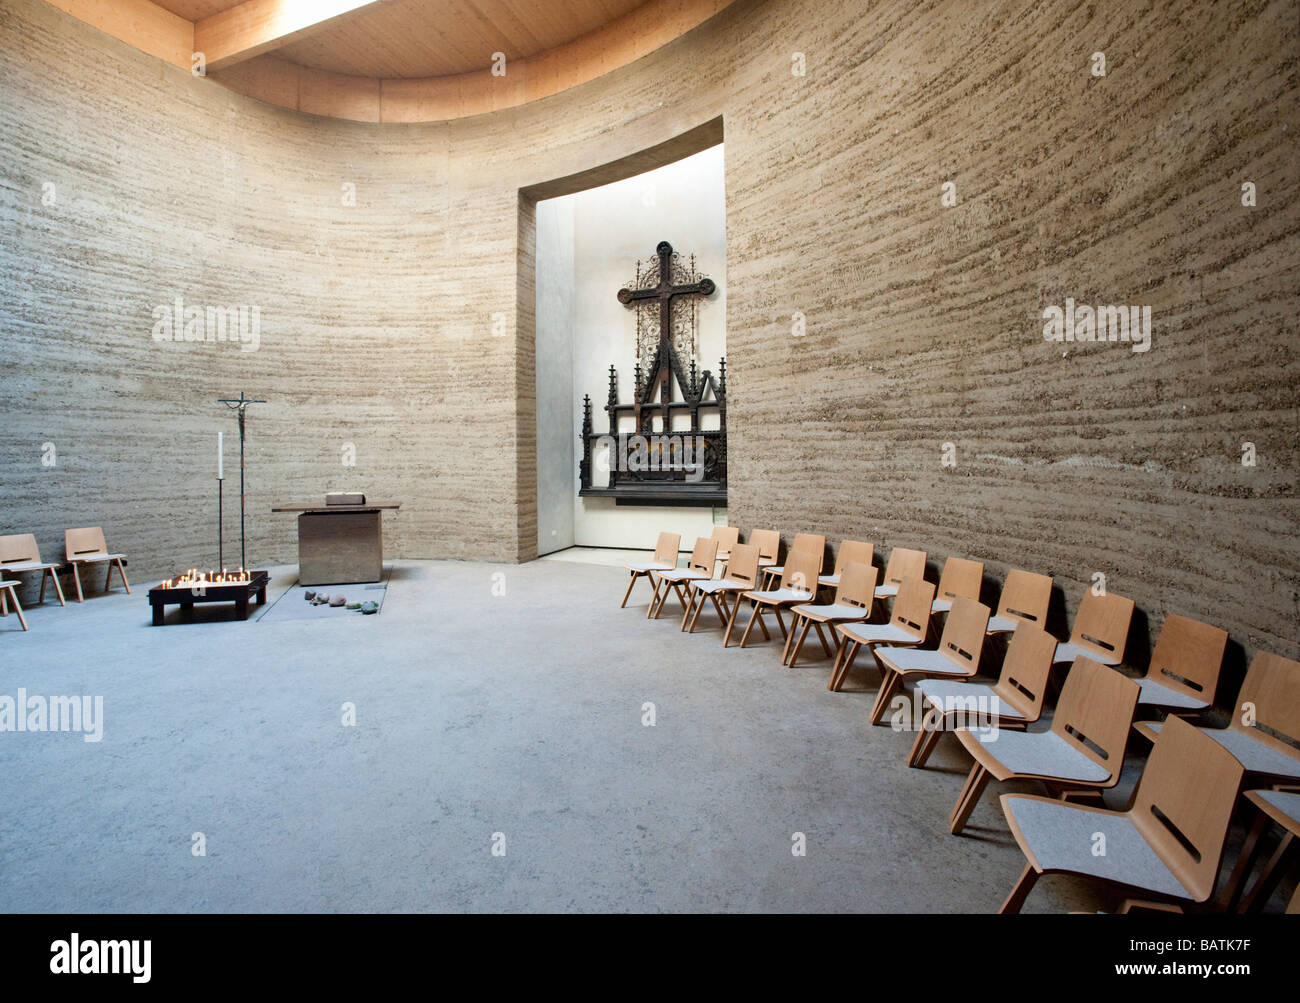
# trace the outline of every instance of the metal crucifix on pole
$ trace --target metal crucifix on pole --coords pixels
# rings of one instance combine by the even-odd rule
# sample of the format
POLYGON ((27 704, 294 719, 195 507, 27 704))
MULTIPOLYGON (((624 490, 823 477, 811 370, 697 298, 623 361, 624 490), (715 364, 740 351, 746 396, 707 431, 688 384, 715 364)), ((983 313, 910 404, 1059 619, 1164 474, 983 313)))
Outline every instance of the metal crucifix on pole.
POLYGON ((238 399, 223 398, 218 401, 237 412, 238 420, 240 451, 240 515, 241 537, 241 568, 248 568, 245 553, 245 483, 244 470, 246 409, 249 405, 259 403, 266 403, 266 400, 257 400, 246 398, 242 390, 238 399))

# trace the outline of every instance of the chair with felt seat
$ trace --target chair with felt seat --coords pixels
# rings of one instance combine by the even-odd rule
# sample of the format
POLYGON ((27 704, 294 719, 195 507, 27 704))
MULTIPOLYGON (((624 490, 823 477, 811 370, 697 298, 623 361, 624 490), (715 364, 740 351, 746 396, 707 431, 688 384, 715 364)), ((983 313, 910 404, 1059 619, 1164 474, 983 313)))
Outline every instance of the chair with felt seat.
POLYGON ((1060 697, 1048 731, 1011 731, 998 728, 982 729, 958 728, 954 733, 975 761, 950 817, 950 832, 960 834, 990 780, 1032 779, 1044 783, 1050 792, 1066 796, 1095 795, 1119 782, 1126 741, 1140 688, 1134 680, 1082 654, 1076 658, 1062 688, 1060 697))
POLYGON ((780 611, 786 607, 808 603, 815 598, 823 554, 809 549, 791 551, 785 563, 778 588, 754 590, 744 593, 741 598, 750 600, 753 605, 753 611, 741 638, 740 647, 745 647, 751 632, 756 623, 761 623, 765 612, 769 608, 776 616, 783 638, 789 637, 780 611))
POLYGON ((1001 590, 998 612, 990 619, 988 633, 1012 632, 1020 621, 1027 621, 1041 627, 1045 626, 1050 603, 1053 581, 1051 577, 1013 568, 1008 573, 1001 590))
MULTIPOLYGON (((786 559, 795 553, 804 552, 815 553, 818 557, 819 570, 824 557, 825 547, 825 535, 798 533, 795 537, 786 559)), ((774 582, 782 576, 785 566, 781 564, 772 564, 763 567, 763 575, 764 589, 770 588, 774 582)))
POLYGON ((740 531, 738 527, 720 526, 715 526, 712 531, 711 537, 715 542, 717 547, 716 554, 716 559, 722 566, 722 572, 725 577, 726 563, 730 556, 731 549, 739 542, 740 531))
POLYGON ((724 630, 723 644, 727 646, 740 604, 739 595, 756 588, 758 580, 758 547, 747 544, 735 544, 723 577, 702 581, 691 580, 686 583, 688 596, 687 609, 680 628, 693 633, 706 600, 711 602, 717 611, 724 630), (734 605, 728 607, 728 597, 735 597, 734 605))
POLYGON ((841 542, 836 554, 833 572, 819 576, 819 585, 829 587, 838 587, 844 568, 851 563, 862 563, 868 565, 873 565, 874 555, 874 545, 869 542, 846 540, 841 542))
POLYGON ((683 590, 687 581, 705 581, 712 578, 716 564, 717 541, 712 537, 698 537, 695 542, 687 568, 677 569, 652 570, 649 574, 654 584, 654 592, 646 617, 658 619, 670 593, 676 595, 685 615, 687 598, 683 590))
POLYGON ((40 592, 39 601, 43 603, 47 580, 52 582, 61 607, 66 605, 57 571, 58 564, 42 561, 40 555, 35 536, 31 534, 0 536, 0 572, 6 572, 16 576, 22 573, 33 572, 40 572, 40 592))
POLYGON ((630 573, 630 582, 619 608, 625 608, 627 600, 634 586, 639 579, 650 575, 654 571, 676 568, 680 546, 680 535, 661 531, 658 536, 655 550, 652 559, 647 562, 627 562, 624 566, 630 573))
MULTIPOLYGON (((1253 657, 1240 690, 1236 709, 1227 728, 1201 728, 1204 732, 1234 755, 1246 770, 1252 783, 1259 781, 1279 783, 1300 781, 1300 663, 1262 650, 1253 657)), ((1151 741, 1162 729, 1162 723, 1145 721, 1135 725, 1135 730, 1151 741)))
POLYGON ((1073 804, 1035 795, 1003 794, 1000 803, 1012 832, 1027 861, 1024 871, 999 911, 1017 914, 1040 875, 1065 872, 1177 902, 1203 903, 1210 899, 1216 885, 1231 818, 1243 777, 1242 767, 1232 756, 1183 719, 1174 718, 1160 736, 1150 754, 1134 794, 1131 807, 1123 811, 1073 804))
POLYGON ((833 602, 828 604, 806 604, 794 606, 791 611, 792 622, 783 662, 792 667, 796 663, 810 628, 815 628, 826 656, 831 657, 833 652, 822 630, 822 625, 863 621, 870 618, 878 570, 872 565, 855 562, 841 568, 833 602), (802 629, 795 641, 796 633, 802 622, 802 629))
POLYGON ((869 719, 874 726, 880 722, 890 701, 906 681, 934 677, 952 680, 968 678, 978 671, 990 610, 976 600, 959 596, 954 599, 937 650, 928 650, 913 646, 899 647, 885 646, 873 647, 872 653, 882 674, 882 680, 869 719))
POLYGON ((944 564, 932 606, 932 611, 937 613, 950 611, 954 599, 961 597, 979 601, 983 579, 984 563, 960 558, 949 557, 944 564))
POLYGON ((1134 609, 1134 601, 1108 591, 1099 595, 1090 588, 1086 591, 1077 611, 1070 641, 1059 644, 1055 656, 1056 663, 1071 662, 1079 655, 1085 655, 1105 665, 1117 665, 1122 661, 1134 609))
POLYGON ((894 602, 890 622, 882 624, 862 623, 836 625, 840 638, 827 689, 835 692, 839 692, 848 673, 863 645, 870 650, 879 645, 914 646, 923 644, 927 638, 935 586, 921 577, 905 579, 894 602))
POLYGON ((939 739, 956 716, 970 714, 969 707, 991 707, 998 727, 1023 727, 1038 720, 1042 713, 1057 639, 1031 622, 1021 622, 1017 626, 1008 645, 997 682, 991 685, 962 680, 935 678, 922 679, 916 686, 924 713, 908 761, 909 768, 924 766, 939 739))
POLYGON ((881 582, 876 587, 875 596, 878 600, 897 596, 903 581, 908 578, 924 578, 927 559, 926 551, 895 547, 891 551, 881 582))
POLYGON ((1138 680, 1141 688, 1138 704, 1167 709, 1170 713, 1185 714, 1197 712, 1208 708, 1214 699, 1228 638, 1227 631, 1177 614, 1170 614, 1162 625, 1146 675, 1138 680))
POLYGON ((12 601, 14 608, 23 631, 27 631, 29 628, 20 603, 17 596, 17 581, 0 580, 0 616, 8 616, 8 602, 12 601))
POLYGON ((85 601, 80 578, 80 567, 103 563, 107 565, 107 573, 104 588, 106 592, 110 586, 113 567, 117 568, 127 595, 131 592, 123 564, 126 554, 108 552, 102 528, 96 527, 66 530, 65 535, 66 559, 72 570, 78 601, 85 601))

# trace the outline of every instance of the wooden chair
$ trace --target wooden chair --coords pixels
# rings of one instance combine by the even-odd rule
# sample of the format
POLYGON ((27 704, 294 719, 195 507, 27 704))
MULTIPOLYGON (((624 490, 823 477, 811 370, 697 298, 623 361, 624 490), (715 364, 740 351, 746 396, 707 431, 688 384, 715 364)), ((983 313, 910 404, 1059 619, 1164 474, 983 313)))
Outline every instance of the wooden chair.
POLYGON ((1110 592, 1097 596, 1090 588, 1085 594, 1077 612, 1070 641, 1057 646, 1055 662, 1073 662, 1076 657, 1084 655, 1105 665, 1117 665, 1122 661, 1134 608, 1134 601, 1110 592))
POLYGON ((1245 792, 1245 800, 1258 811, 1256 820, 1248 832, 1237 862, 1227 883, 1229 894, 1227 910, 1242 913, 1261 912, 1285 871, 1284 860, 1295 845, 1296 836, 1300 836, 1300 793, 1275 790, 1253 790, 1245 792), (1274 823, 1282 829, 1281 840, 1248 893, 1244 895, 1246 878, 1255 867, 1260 857, 1260 837, 1274 823))
POLYGON ((914 646, 896 647, 887 646, 873 647, 872 653, 882 673, 882 680, 869 719, 872 725, 879 724, 890 701, 905 681, 931 677, 954 679, 968 678, 978 671, 990 610, 976 600, 958 596, 953 602, 937 650, 924 650, 914 646))
POLYGON ((67 563, 71 566, 79 604, 84 601, 79 571, 81 566, 103 563, 108 566, 104 590, 110 588, 113 565, 117 567, 127 594, 131 592, 123 566, 124 554, 108 552, 101 527, 78 528, 65 531, 65 547, 67 563))
POLYGON ((758 577, 758 547, 747 544, 737 544, 733 548, 725 576, 707 581, 690 581, 686 583, 688 594, 687 610, 683 617, 682 629, 694 632, 701 611, 706 600, 711 601, 718 613, 724 629, 723 644, 727 646, 739 606, 739 595, 757 587, 758 577), (734 606, 728 607, 728 596, 735 596, 734 606))
POLYGON ((908 578, 924 579, 927 557, 924 551, 894 547, 891 551, 881 583, 876 587, 875 598, 882 599, 897 596, 903 581, 908 578))
POLYGON ((932 611, 938 613, 951 611, 953 600, 961 596, 979 602, 983 578, 984 566, 982 562, 950 557, 945 562, 932 606, 932 611))
POLYGON ((698 537, 695 542, 687 568, 682 569, 652 570, 650 575, 654 584, 654 591, 646 618, 658 618, 670 593, 675 593, 685 615, 687 600, 683 589, 687 581, 705 581, 713 578, 716 563, 717 541, 713 538, 698 537))
POLYGON ((1039 876, 1048 873, 1068 873, 1171 900, 1203 903, 1211 897, 1220 868, 1229 825, 1243 774, 1240 764, 1186 721, 1174 718, 1152 750, 1128 810, 1120 811, 1077 805, 1035 795, 1003 794, 1000 801, 1009 825, 1027 861, 1026 868, 999 911, 1017 914, 1039 876), (1098 833, 1104 840, 1104 853, 1098 853, 1098 833))
POLYGON ((631 579, 619 608, 624 608, 634 585, 640 577, 647 576, 653 571, 676 568, 680 546, 680 534, 661 532, 658 536, 657 543, 652 560, 648 562, 627 562, 624 567, 630 571, 631 579))
MULTIPOLYGON (((786 559, 796 553, 805 552, 811 552, 817 554, 819 571, 824 558, 825 548, 825 537, 821 535, 801 533, 796 535, 786 559)), ((778 564, 763 566, 764 584, 765 589, 770 588, 775 581, 783 575, 784 565, 778 564)))
POLYGON ((778 588, 755 590, 744 593, 742 598, 752 601, 753 611, 741 639, 740 647, 744 648, 756 622, 761 623, 766 608, 770 608, 775 613, 783 638, 788 635, 781 613, 782 608, 805 603, 815 598, 823 554, 809 549, 792 551, 785 563, 778 588))
POLYGON ((711 537, 717 545, 716 560, 722 564, 722 573, 725 578, 726 563, 729 558, 731 550, 739 541, 740 528, 724 526, 714 526, 711 537))
POLYGON ((1027 621, 1041 627, 1045 625, 1049 607, 1053 582, 1051 577, 1016 569, 1008 571, 1001 593, 998 612, 990 619, 988 633, 1013 632, 1020 621, 1027 621))
POLYGON ((1172 614, 1166 618, 1156 642, 1147 674, 1138 680, 1140 688, 1139 705, 1167 708, 1171 713, 1186 714, 1204 710, 1213 702, 1228 638, 1226 631, 1180 615, 1172 614))
POLYGON ((874 558, 874 545, 869 542, 846 540, 841 542, 840 546, 837 551, 833 574, 819 576, 819 585, 838 588, 844 568, 850 563, 861 563, 872 567, 874 558))
MULTIPOLYGON (((1252 783, 1261 780, 1271 783, 1300 781, 1300 663, 1268 652, 1258 652, 1252 660, 1239 694, 1237 708, 1227 729, 1200 729, 1234 755, 1246 770, 1252 783)), ((1134 729, 1152 741, 1164 725, 1155 722, 1140 722, 1134 729)))
POLYGON ((942 734, 955 717, 981 705, 995 708, 996 726, 1018 728, 1037 721, 1042 713, 1057 639, 1032 623, 1022 621, 1014 631, 1003 661, 998 681, 992 685, 967 681, 936 678, 922 679, 916 686, 923 712, 920 728, 908 758, 908 767, 923 767, 942 734), (938 713, 924 712, 927 703, 938 713))
POLYGON ((853 625, 837 625, 840 640, 827 689, 839 692, 847 674, 863 645, 871 649, 878 645, 911 646, 923 644, 927 636, 935 585, 920 577, 906 579, 895 601, 890 622, 883 624, 864 623, 853 625))
POLYGON ((754 530, 750 535, 748 543, 757 547, 759 553, 758 566, 761 573, 764 568, 776 564, 779 556, 781 539, 779 531, 767 530, 754 530))
POLYGON ((1036 779, 1046 784, 1050 793, 1071 796, 1086 794, 1097 795, 1116 784, 1122 770, 1126 737, 1131 724, 1139 690, 1136 681, 1083 655, 1076 659, 1066 679, 1049 731, 1021 732, 999 729, 957 729, 954 733, 975 762, 950 817, 950 831, 960 833, 991 778, 1003 782, 1012 779, 1036 779))
POLYGON ((61 607, 66 605, 57 571, 58 565, 41 560, 35 536, 31 534, 0 536, 0 571, 16 575, 26 572, 40 572, 40 591, 39 602, 44 602, 47 579, 52 582, 61 607))
POLYGON ((833 602, 829 604, 809 604, 794 606, 791 611, 792 622, 783 662, 791 667, 795 665, 810 628, 815 628, 826 656, 831 657, 833 652, 822 630, 822 624, 866 621, 871 614, 874 592, 878 571, 873 565, 854 562, 842 567, 836 577, 838 584, 833 602), (796 632, 802 621, 802 630, 795 641, 796 632))
POLYGON ((29 630, 20 602, 17 597, 17 582, 12 581, 0 580, 0 616, 8 616, 8 602, 12 601, 23 631, 29 630))

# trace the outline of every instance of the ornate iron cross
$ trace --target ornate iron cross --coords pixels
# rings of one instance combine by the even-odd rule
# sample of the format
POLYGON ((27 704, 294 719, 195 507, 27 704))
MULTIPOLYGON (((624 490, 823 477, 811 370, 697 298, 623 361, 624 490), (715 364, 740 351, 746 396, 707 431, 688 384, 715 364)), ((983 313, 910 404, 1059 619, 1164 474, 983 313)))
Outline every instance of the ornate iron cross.
MULTIPOLYGON (((715 283, 707 277, 697 282, 672 284, 672 264, 673 248, 669 242, 663 241, 657 245, 656 250, 659 260, 659 281, 656 286, 639 289, 623 288, 617 292, 618 301, 628 307, 641 302, 658 299, 660 306, 660 331, 657 355, 659 360, 659 372, 653 375, 657 381, 666 381, 669 377, 669 363, 672 340, 672 310, 673 300, 679 297, 693 295, 711 295, 716 289, 715 283)), ((637 428, 641 427, 639 407, 637 417, 637 428)))

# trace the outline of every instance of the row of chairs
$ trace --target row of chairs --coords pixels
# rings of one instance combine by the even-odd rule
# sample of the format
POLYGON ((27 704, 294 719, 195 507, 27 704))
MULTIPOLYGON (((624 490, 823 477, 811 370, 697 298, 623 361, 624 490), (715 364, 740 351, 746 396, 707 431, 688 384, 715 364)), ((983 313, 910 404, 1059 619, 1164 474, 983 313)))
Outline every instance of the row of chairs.
MULTIPOLYGON (((131 592, 124 568, 125 554, 109 552, 101 527, 68 529, 65 533, 66 566, 43 561, 34 534, 0 535, 0 572, 13 574, 36 573, 40 576, 40 602, 44 602, 47 583, 52 581, 60 606, 66 605, 60 578, 60 573, 72 573, 78 602, 85 600, 79 571, 84 567, 103 564, 108 566, 104 589, 110 588, 113 568, 117 568, 127 594, 131 592)), ((11 601, 23 630, 28 630, 28 625, 17 595, 18 580, 0 578, 0 616, 8 616, 8 605, 11 601)))
MULTIPOLYGON (((869 719, 879 725, 892 707, 896 727, 910 706, 918 723, 907 765, 923 768, 944 731, 952 731, 973 764, 948 821, 952 834, 961 833, 989 783, 1031 779, 1043 783, 1049 797, 1004 793, 1000 804, 1028 865, 1002 909, 1018 912, 1036 879, 1046 872, 1066 872, 1102 880, 1164 899, 1206 903, 1214 893, 1233 813, 1243 786, 1272 786, 1246 792, 1244 801, 1260 813, 1226 885, 1225 907, 1261 907, 1282 873, 1281 859, 1300 829, 1300 663, 1263 651, 1253 657, 1228 728, 1196 727, 1186 719, 1213 706, 1228 639, 1226 631, 1175 613, 1165 619, 1145 675, 1135 679, 1113 668, 1122 662, 1134 611, 1132 599, 1088 589, 1079 605, 1068 642, 1044 630, 1053 584, 1051 577, 1012 569, 1003 584, 996 614, 980 602, 984 564, 960 558, 946 560, 937 586, 925 579, 927 553, 903 548, 891 550, 881 581, 870 542, 842 541, 832 574, 822 574, 825 537, 798 534, 783 564, 778 564, 779 533, 758 530, 742 545, 735 527, 717 527, 711 537, 696 540, 687 568, 677 568, 680 536, 661 533, 652 560, 627 564, 631 577, 622 605, 643 576, 654 588, 646 617, 659 619, 670 596, 676 596, 683 609, 680 630, 694 632, 707 602, 717 611, 727 647, 744 603, 752 609, 739 645, 744 648, 755 626, 770 640, 764 616, 774 615, 785 640, 781 663, 794 667, 811 630, 833 664, 827 689, 839 691, 863 647, 869 651, 882 678, 869 719), (1101 794, 1119 783, 1130 730, 1153 744, 1129 809, 1105 809, 1101 794), (1283 826, 1283 843, 1243 904, 1240 892, 1258 854, 1260 836, 1270 822, 1283 826), (978 682, 987 637, 1011 634, 994 681, 978 682), (1030 729, 1044 718, 1053 666, 1068 666, 1047 728, 1030 729), (936 613, 946 615, 936 647, 926 648, 936 613), (1167 714, 1164 721, 1136 720, 1139 709, 1167 714), (884 602, 891 608, 885 621, 873 620, 884 602), (1097 832, 1109 848, 1097 854, 1097 832), (914 704, 901 695, 912 684, 914 704)), ((1300 909, 1299 891, 1287 911, 1300 909)))

